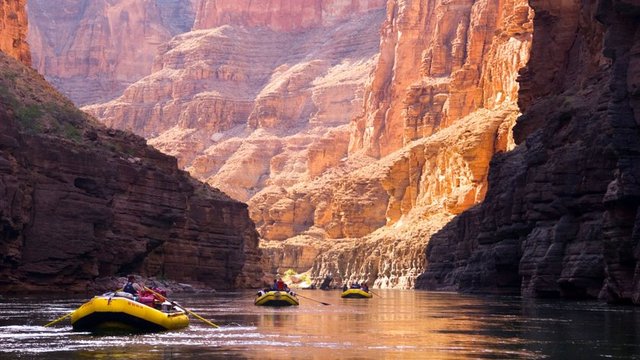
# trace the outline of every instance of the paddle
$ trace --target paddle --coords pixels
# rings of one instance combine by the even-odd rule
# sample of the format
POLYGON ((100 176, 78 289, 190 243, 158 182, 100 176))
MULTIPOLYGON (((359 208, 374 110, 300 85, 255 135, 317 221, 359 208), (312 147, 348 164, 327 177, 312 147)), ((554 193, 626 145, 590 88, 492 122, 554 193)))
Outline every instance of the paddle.
POLYGON ((48 327, 57 323, 71 316, 75 311, 75 310, 57 319, 50 322, 45 325, 44 326, 44 327, 48 327))
POLYGON ((301 294, 297 294, 295 295, 312 301, 314 301, 320 303, 324 305, 332 305, 329 303, 323 302, 307 297, 300 295, 301 294))
POLYGON ((144 287, 144 289, 152 293, 164 301, 169 301, 172 305, 177 307, 189 314, 192 315, 205 323, 213 327, 218 328, 219 328, 219 326, 206 319, 186 308, 173 301, 166 298, 166 297, 151 289, 146 287, 144 287))
POLYGON ((377 297, 383 298, 383 297, 369 289, 369 293, 370 292, 374 295, 379 296, 377 297))

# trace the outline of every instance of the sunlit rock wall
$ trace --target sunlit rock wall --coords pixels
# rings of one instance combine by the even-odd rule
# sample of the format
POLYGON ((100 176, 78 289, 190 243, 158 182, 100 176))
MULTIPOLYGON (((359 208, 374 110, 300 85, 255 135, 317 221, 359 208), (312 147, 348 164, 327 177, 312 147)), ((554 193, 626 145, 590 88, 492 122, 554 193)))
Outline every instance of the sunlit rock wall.
POLYGON ((410 287, 424 267, 424 248, 430 236, 455 215, 482 201, 486 193, 489 162, 495 153, 512 149, 511 129, 518 114, 516 76, 528 59, 533 17, 526 1, 483 1, 390 0, 385 4, 380 1, 310 1, 303 7, 301 3, 271 2, 263 8, 250 1, 201 2, 196 8, 195 30, 177 36, 161 46, 151 74, 128 87, 118 100, 85 108, 110 126, 131 130, 150 139, 151 144, 178 158, 180 166, 235 198, 249 203, 251 216, 276 260, 271 266, 274 271, 286 266, 302 270, 313 268, 314 276, 322 277, 330 271, 346 279, 361 277, 385 287, 410 287))
POLYGON ((0 3, 0 50, 13 57, 21 61, 27 65, 31 65, 31 55, 29 47, 26 41, 27 17, 24 7, 27 0, 2 0, 0 3))
POLYGON ((386 0, 265 0, 261 1, 241 0, 228 1, 212 0, 202 0, 198 8, 195 29, 206 29, 218 27, 224 25, 230 25, 254 27, 265 27, 275 31, 298 32, 323 26, 330 26, 355 14, 366 12, 373 9, 380 9, 384 4, 386 0))
POLYGON ((385 225, 361 239, 338 241, 333 249, 321 255, 313 270, 320 278, 329 273, 344 280, 364 280, 382 287, 413 287, 415 278, 424 270, 424 250, 432 234, 443 226, 455 215, 482 201, 487 191, 487 175, 491 159, 496 153, 510 150, 513 146, 511 129, 519 112, 516 104, 518 85, 515 81, 519 70, 527 63, 530 48, 533 14, 525 1, 389 1, 381 42, 381 52, 371 84, 365 91, 364 115, 356 118, 351 127, 350 159, 362 156, 381 157, 375 164, 386 164, 390 167, 383 177, 369 170, 370 183, 379 184, 385 190, 387 201, 374 202, 378 223, 385 225))
MULTIPOLYGON (((180 165, 196 176, 241 201, 247 201, 267 186, 289 186, 315 178, 347 155, 349 123, 361 110, 363 88, 374 65, 379 43, 379 26, 385 13, 382 1, 352 2, 354 13, 341 12, 339 16, 320 10, 318 23, 314 27, 266 28, 260 22, 247 24, 233 16, 222 16, 208 28, 182 34, 163 45, 153 67, 153 73, 128 87, 120 98, 110 102, 85 108, 109 126, 131 130, 150 139, 150 143, 162 150, 178 157, 180 165)), ((234 7, 249 6, 251 16, 262 18, 249 2, 210 2, 211 12, 245 11, 234 7)), ((282 9, 257 8, 281 19, 292 19, 282 9)), ((204 9, 198 11, 198 27, 204 26, 204 9)))
POLYGON ((432 134, 480 108, 493 109, 513 105, 517 99, 516 74, 528 59, 528 47, 531 30, 531 12, 526 1, 518 0, 463 0, 451 1, 429 0, 388 1, 387 17, 382 29, 381 52, 373 79, 365 94, 365 113, 356 120, 350 146, 351 152, 362 150, 374 157, 384 156, 400 148, 409 142, 432 134))

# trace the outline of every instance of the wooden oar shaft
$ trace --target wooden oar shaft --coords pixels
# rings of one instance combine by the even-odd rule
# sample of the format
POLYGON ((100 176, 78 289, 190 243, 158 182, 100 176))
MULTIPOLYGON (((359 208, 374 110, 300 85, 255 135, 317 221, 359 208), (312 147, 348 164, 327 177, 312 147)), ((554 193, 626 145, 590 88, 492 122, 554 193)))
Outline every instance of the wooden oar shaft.
POLYGON ((304 296, 299 294, 296 294, 297 296, 313 301, 320 303, 324 305, 332 305, 329 303, 323 302, 307 297, 304 296))
POLYGON ((175 302, 168 299, 164 296, 157 292, 149 288, 145 287, 144 288, 144 289, 152 293, 158 297, 163 301, 168 301, 173 305, 181 309, 187 313, 194 316, 195 317, 209 325, 213 327, 219 328, 219 326, 188 309, 175 302))
POLYGON ((381 298, 383 298, 383 297, 376 293, 371 290, 368 291, 375 295, 381 298))
POLYGON ((72 312, 65 315, 57 319, 52 321, 45 325, 44 326, 44 327, 48 327, 57 323, 71 316, 74 312, 73 310, 72 312))

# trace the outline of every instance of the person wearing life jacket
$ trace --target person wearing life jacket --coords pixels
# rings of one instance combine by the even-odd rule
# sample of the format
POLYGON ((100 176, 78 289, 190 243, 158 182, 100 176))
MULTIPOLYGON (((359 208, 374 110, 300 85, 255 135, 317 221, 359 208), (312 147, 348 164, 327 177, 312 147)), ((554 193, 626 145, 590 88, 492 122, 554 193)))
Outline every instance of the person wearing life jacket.
POLYGON ((128 278, 127 283, 123 286, 123 291, 129 293, 134 296, 137 296, 140 289, 142 288, 135 281, 135 277, 131 274, 128 278))
POLYGON ((276 290, 280 291, 284 291, 289 289, 282 279, 278 279, 276 283, 276 290))

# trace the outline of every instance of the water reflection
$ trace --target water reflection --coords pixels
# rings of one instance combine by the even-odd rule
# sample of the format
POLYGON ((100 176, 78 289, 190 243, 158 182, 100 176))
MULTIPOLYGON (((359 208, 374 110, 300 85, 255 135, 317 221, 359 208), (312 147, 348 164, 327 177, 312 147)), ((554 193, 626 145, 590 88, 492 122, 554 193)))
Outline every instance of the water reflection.
POLYGON ((609 307, 600 303, 578 302, 531 301, 513 297, 488 297, 414 291, 375 291, 380 295, 370 299, 341 299, 338 291, 303 291, 303 296, 332 305, 325 306, 317 302, 302 299, 299 307, 274 308, 253 306, 253 292, 221 293, 193 298, 178 298, 187 308, 223 326, 217 330, 193 318, 190 327, 180 331, 130 336, 102 336, 73 332, 68 322, 52 328, 43 328, 43 324, 69 312, 86 300, 79 298, 7 298, 0 300, 0 358, 33 357, 48 359, 124 358, 155 359, 191 358, 200 359, 230 358, 239 359, 328 359, 337 358, 360 359, 482 359, 605 358, 628 359, 639 358, 640 310, 632 307, 609 307))

